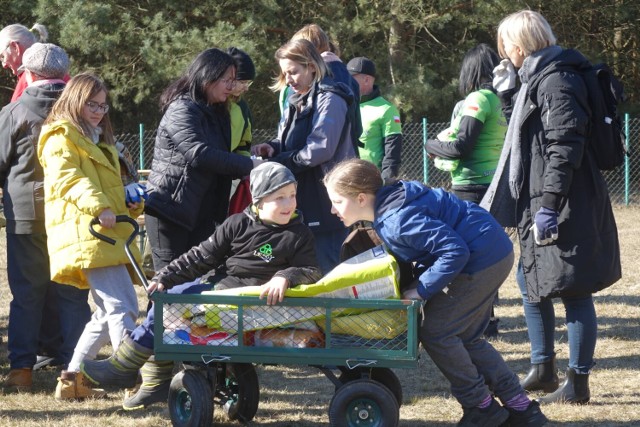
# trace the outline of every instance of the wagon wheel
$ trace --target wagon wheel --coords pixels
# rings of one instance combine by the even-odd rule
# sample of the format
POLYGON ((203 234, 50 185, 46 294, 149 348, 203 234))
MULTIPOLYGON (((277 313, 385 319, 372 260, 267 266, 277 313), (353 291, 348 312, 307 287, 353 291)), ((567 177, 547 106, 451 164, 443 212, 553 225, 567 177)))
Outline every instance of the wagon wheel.
POLYGON ((227 363, 223 371, 224 377, 220 378, 217 385, 215 394, 218 400, 223 407, 229 419, 236 420, 246 423, 252 420, 257 412, 260 396, 258 377, 253 364, 247 363, 227 363))
POLYGON ((394 395, 399 406, 401 406, 403 402, 403 393, 400 381, 394 372, 388 368, 358 368, 351 370, 343 370, 338 380, 343 384, 359 379, 363 378, 363 374, 367 371, 369 372, 369 378, 382 384, 388 388, 392 393, 394 395))
POLYGON ((196 370, 189 369, 180 372, 173 377, 170 386, 168 401, 170 416, 173 427, 209 427, 213 425, 213 414, 214 412, 212 391, 208 380, 201 373, 196 370))
POLYGON ((375 381, 364 379, 358 379, 347 383, 336 391, 329 405, 329 418, 331 427, 353 427, 366 425, 372 427, 397 427, 399 420, 399 405, 390 390, 383 385, 375 381))

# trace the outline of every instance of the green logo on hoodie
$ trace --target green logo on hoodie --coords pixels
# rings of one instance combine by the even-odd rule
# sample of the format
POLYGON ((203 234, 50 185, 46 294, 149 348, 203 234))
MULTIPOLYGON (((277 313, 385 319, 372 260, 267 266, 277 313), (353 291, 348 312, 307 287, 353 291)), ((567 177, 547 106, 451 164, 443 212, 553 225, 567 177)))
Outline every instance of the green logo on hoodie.
POLYGON ((272 255, 273 249, 272 251, 272 247, 270 244, 266 244, 262 246, 258 249, 259 250, 254 251, 254 256, 255 255, 262 259, 267 263, 274 259, 274 256, 272 255))

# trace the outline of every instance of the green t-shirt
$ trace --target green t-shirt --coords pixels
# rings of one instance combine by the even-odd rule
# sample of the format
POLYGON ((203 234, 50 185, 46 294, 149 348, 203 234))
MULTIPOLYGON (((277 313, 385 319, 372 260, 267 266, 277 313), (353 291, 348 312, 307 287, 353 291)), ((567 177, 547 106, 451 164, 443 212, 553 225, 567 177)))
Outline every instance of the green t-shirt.
POLYGON ((359 148, 359 152, 360 158, 371 162, 380 168, 385 154, 384 144, 386 136, 402 133, 400 115, 398 109, 392 104, 381 96, 379 96, 365 102, 360 103, 361 120, 363 128, 363 132, 359 140, 365 145, 359 148))
POLYGON ((458 167, 451 172, 453 185, 489 184, 493 177, 502 149, 508 125, 501 108, 501 102, 495 93, 485 88, 470 94, 465 98, 464 103, 453 123, 453 132, 456 136, 462 116, 468 116, 477 119, 484 124, 472 152, 466 157, 461 159, 458 167))
POLYGON ((250 151, 252 140, 252 133, 251 122, 249 118, 245 116, 245 113, 240 105, 236 102, 231 102, 229 109, 231 128, 231 152, 247 156, 251 155, 250 151))

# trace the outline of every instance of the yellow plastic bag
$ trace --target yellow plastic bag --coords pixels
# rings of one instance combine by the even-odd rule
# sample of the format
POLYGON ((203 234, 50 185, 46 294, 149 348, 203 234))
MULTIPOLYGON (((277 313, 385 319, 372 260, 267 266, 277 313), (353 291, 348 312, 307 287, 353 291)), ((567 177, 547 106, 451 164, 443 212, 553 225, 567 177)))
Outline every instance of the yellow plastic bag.
MULTIPOLYGON (((286 290, 285 298, 310 297, 364 299, 379 299, 400 298, 399 283, 399 270, 396 260, 379 245, 340 264, 315 284, 301 285, 286 290)), ((253 330, 286 325, 305 320, 314 320, 324 316, 325 310, 319 307, 275 307, 247 307, 243 312, 244 330, 253 330)), ((209 327, 226 331, 235 331, 237 327, 237 312, 236 307, 208 304, 203 304, 204 324, 209 327)), ((262 288, 255 286, 223 290, 202 292, 211 295, 258 296, 262 288)))
MULTIPOLYGON (((338 334, 353 335, 369 339, 392 339, 407 331, 407 312, 404 310, 376 310, 364 313, 332 318, 331 321, 331 334, 338 334)), ((317 324, 322 330, 326 332, 326 325, 324 321, 317 320, 317 324)))

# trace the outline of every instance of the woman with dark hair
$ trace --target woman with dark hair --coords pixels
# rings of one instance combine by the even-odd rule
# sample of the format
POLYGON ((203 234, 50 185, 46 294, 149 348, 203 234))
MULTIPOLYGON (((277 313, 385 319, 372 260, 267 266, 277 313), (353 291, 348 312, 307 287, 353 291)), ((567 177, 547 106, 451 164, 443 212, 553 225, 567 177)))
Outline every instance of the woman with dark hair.
POLYGON ((449 171, 452 178, 451 191, 461 199, 479 203, 492 180, 501 152, 507 127, 507 123, 501 109, 501 103, 492 86, 493 69, 501 61, 496 52, 486 44, 480 44, 466 52, 461 66, 459 90, 464 99, 463 103, 452 123, 451 127, 438 135, 438 139, 428 140, 425 146, 428 153, 436 157, 436 166, 449 171), (443 163, 441 159, 448 160, 443 163))
MULTIPOLYGON (((501 108, 501 101, 492 85, 493 70, 500 61, 498 54, 489 46, 483 43, 469 50, 464 56, 460 70, 459 92, 465 99, 456 107, 451 127, 439 134, 438 139, 428 140, 425 146, 428 153, 436 157, 435 162, 436 167, 449 171, 452 178, 451 191, 462 200, 466 200, 479 204, 492 179, 501 153, 507 126, 507 122, 501 108)), ((498 334, 498 321, 492 308, 490 320, 484 335, 495 338, 498 334)))
POLYGON ((230 153, 231 131, 229 112, 226 103, 236 84, 236 68, 234 58, 221 50, 213 48, 201 52, 190 65, 183 76, 170 85, 163 93, 160 100, 160 107, 164 114, 158 128, 148 188, 149 194, 145 212, 146 227, 152 249, 153 262, 156 271, 167 265, 172 260, 209 237, 218 225, 224 221, 227 215, 232 178, 246 176, 259 161, 241 155, 230 153))
POLYGON ((281 72, 271 89, 278 91, 288 86, 295 92, 289 98, 289 103, 279 127, 277 138, 267 144, 260 144, 253 147, 253 153, 266 157, 270 157, 289 168, 295 175, 298 182, 298 203, 304 215, 305 222, 311 229, 315 237, 318 260, 322 272, 326 274, 338 264, 341 245, 347 236, 347 231, 337 218, 331 214, 331 204, 322 187, 321 181, 327 171, 340 161, 356 156, 350 133, 351 126, 347 118, 349 105, 353 100, 353 95, 347 86, 328 77, 328 69, 319 52, 312 43, 304 39, 297 39, 287 43, 277 50, 275 56, 279 63, 281 72))

